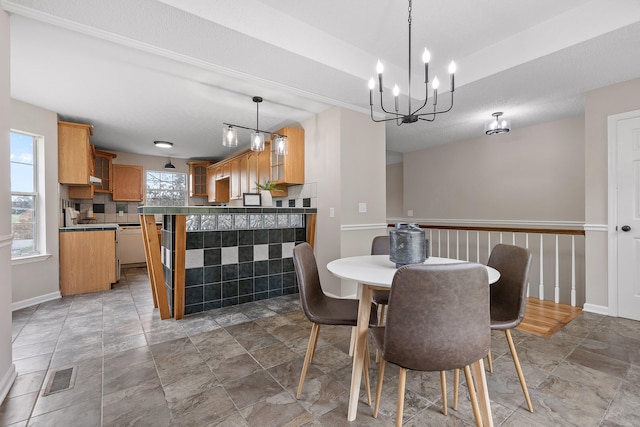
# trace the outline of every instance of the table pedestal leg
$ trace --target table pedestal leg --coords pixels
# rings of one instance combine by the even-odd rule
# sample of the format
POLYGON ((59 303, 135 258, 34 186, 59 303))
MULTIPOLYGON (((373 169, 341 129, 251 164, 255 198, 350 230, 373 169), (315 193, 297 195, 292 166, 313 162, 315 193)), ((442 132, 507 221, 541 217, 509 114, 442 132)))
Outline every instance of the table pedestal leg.
POLYGON ((361 294, 359 303, 358 318, 357 325, 355 331, 355 353, 353 359, 353 363, 350 393, 347 420, 352 421, 356 419, 360 387, 361 383, 363 364, 365 353, 370 315, 372 296, 372 290, 365 284, 361 284, 361 294))
POLYGON ((481 358, 480 360, 472 364, 472 369, 476 385, 480 409, 483 425, 485 427, 493 427, 493 423, 488 392, 486 381, 485 370, 483 361, 481 358))

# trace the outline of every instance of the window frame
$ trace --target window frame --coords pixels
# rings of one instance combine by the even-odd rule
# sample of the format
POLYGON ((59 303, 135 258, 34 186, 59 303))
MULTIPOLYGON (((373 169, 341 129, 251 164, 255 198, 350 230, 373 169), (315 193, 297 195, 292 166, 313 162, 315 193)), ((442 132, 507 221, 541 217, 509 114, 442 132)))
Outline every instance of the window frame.
MULTIPOLYGON (((149 206, 165 206, 169 207, 178 206, 187 206, 189 198, 189 183, 188 174, 184 172, 171 171, 145 170, 145 204, 149 206), (153 188, 149 187, 150 182, 153 182, 153 179, 149 179, 151 174, 169 175, 182 177, 183 184, 183 188, 179 189, 169 188, 171 189, 153 188), (158 191, 162 193, 167 192, 178 192, 182 194, 182 199, 180 204, 176 204, 156 203, 157 198, 149 197, 150 190, 156 192, 158 191)), ((169 199, 159 198, 162 202, 169 199)), ((160 182, 168 182, 162 180, 160 182)))
MULTIPOLYGON (((41 171, 40 162, 40 155, 43 148, 43 137, 27 132, 11 129, 10 132, 10 177, 12 164, 26 164, 11 159, 11 139, 14 134, 31 138, 32 146, 32 161, 31 165, 32 171, 32 175, 33 191, 13 191, 10 184, 11 209, 13 210, 13 197, 33 197, 33 210, 31 222, 32 226, 33 244, 33 250, 29 252, 19 253, 15 252, 14 244, 16 240, 12 238, 11 249, 11 257, 13 261, 39 257, 44 254, 45 220, 43 214, 42 198, 40 192, 40 175, 41 171)), ((10 216, 12 237, 14 235, 14 224, 12 219, 13 213, 10 216)))

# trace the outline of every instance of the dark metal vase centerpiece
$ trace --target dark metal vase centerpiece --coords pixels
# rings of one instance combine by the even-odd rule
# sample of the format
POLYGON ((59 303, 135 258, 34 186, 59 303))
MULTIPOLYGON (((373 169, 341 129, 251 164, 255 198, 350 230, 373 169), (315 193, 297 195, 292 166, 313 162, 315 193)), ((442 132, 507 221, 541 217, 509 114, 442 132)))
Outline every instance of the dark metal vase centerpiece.
POLYGON ((396 225, 396 229, 389 232, 390 238, 390 260, 396 264, 396 268, 409 264, 421 264, 428 258, 427 247, 427 241, 425 238, 425 232, 416 224, 400 223, 396 225))

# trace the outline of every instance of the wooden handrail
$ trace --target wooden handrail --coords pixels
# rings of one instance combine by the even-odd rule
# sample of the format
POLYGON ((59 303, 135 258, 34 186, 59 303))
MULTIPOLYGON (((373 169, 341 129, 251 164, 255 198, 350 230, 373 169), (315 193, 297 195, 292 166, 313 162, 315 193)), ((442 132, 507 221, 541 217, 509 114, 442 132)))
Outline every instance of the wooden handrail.
MULTIPOLYGON (((416 224, 421 228, 434 229, 451 230, 474 231, 496 232, 519 233, 555 234, 564 235, 585 235, 585 230, 579 230, 558 229, 544 228, 512 228, 508 227, 466 226, 436 225, 430 224, 416 224)), ((389 227, 395 227, 397 224, 388 224, 389 227)))

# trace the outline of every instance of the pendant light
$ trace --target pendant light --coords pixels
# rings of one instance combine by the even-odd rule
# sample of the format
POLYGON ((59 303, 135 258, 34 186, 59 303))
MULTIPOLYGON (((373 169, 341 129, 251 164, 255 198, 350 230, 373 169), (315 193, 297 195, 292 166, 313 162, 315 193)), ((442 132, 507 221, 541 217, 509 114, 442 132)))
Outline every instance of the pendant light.
POLYGON ((172 164, 171 159, 170 157, 168 160, 168 161, 169 162, 164 165, 165 170, 166 169, 175 169, 175 166, 172 164))
POLYGON ((259 129, 259 104, 263 101, 263 97, 255 96, 251 99, 256 105, 256 124, 255 128, 251 128, 228 123, 223 123, 225 127, 223 129, 223 146, 230 147, 236 147, 238 143, 237 136, 237 128, 249 130, 253 131, 250 137, 250 147, 252 151, 264 151, 265 147, 265 134, 270 135, 275 135, 273 150, 279 155, 286 155, 288 152, 288 141, 286 136, 284 135, 269 132, 259 129))

